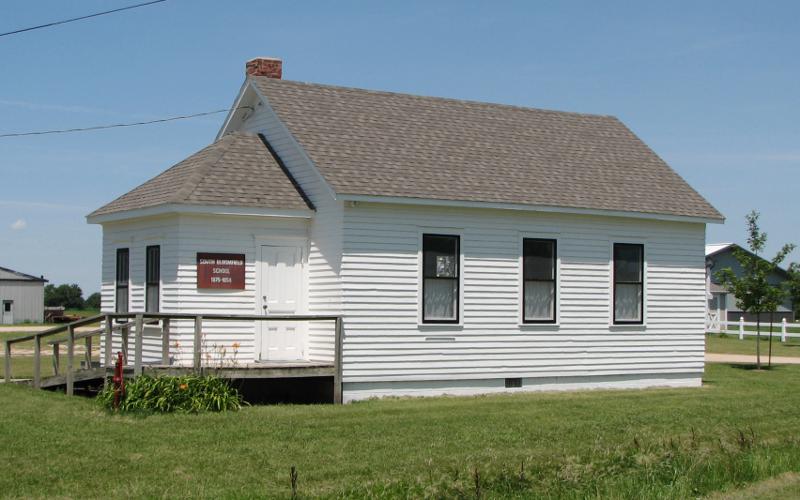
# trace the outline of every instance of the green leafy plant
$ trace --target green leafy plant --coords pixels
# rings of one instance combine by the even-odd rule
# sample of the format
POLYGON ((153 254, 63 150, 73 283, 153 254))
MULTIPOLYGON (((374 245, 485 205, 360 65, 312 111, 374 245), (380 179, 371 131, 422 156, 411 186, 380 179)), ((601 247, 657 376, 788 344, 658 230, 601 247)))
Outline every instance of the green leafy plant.
MULTIPOLYGON (((193 413, 212 411, 218 412, 239 410, 244 403, 241 396, 235 388, 231 387, 227 381, 218 377, 189 375, 185 376, 163 376, 159 377, 141 376, 126 382, 124 396, 120 399, 119 412, 166 413, 176 412, 193 413)), ((98 402, 107 409, 113 409, 114 401, 114 388, 110 385, 97 396, 98 402)))

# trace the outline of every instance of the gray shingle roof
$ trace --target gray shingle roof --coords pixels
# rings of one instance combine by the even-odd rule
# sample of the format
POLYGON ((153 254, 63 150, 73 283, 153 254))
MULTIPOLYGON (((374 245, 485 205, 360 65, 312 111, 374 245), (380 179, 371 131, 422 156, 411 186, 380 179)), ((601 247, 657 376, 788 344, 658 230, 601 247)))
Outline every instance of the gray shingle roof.
POLYGON ((504 203, 648 213, 722 219, 722 215, 615 117, 550 111, 502 105, 329 86, 258 77, 251 78, 336 192, 343 194, 504 203))
POLYGON ((42 277, 38 277, 16 271, 6 268, 0 266, 0 281, 24 281, 45 282, 49 281, 42 277))
POLYGON ((116 212, 150 207, 167 204, 206 205, 269 208, 298 210, 312 208, 303 194, 284 170, 282 166, 258 135, 239 132, 235 132, 224 137, 106 205, 93 212, 90 216, 104 215, 116 212))

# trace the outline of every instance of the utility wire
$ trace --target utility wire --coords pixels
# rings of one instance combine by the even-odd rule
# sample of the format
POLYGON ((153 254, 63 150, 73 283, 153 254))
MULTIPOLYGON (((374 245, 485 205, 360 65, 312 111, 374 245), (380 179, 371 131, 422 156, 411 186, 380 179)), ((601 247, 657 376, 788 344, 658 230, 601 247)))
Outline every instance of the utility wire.
MULTIPOLYGON (((223 109, 199 113, 171 117, 147 121, 127 123, 103 125, 79 128, 62 129, 13 133, 0 134, 0 138, 4 138, 58 134, 81 132, 117 128, 129 127, 147 125, 174 121, 194 118, 229 112, 232 108, 223 109)), ((254 109, 249 106, 243 106, 235 109, 254 109)))
POLYGON ((68 23, 91 18, 127 10, 146 6, 163 2, 167 0, 154 0, 151 1, 106 11, 69 19, 57 21, 49 23, 8 32, 0 33, 0 37, 21 33, 38 29, 45 28, 68 23))

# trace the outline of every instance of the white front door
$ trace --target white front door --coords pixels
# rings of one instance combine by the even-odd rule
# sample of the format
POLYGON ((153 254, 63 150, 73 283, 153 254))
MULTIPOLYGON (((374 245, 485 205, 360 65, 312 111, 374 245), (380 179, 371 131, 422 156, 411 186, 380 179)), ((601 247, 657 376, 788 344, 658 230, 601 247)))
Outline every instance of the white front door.
POLYGON ((14 323, 13 314, 13 301, 7 300, 2 302, 2 324, 9 324, 9 325, 14 323))
MULTIPOLYGON (((303 285, 302 262, 303 251, 301 245, 272 246, 263 245, 261 249, 261 257, 259 265, 260 290, 261 294, 260 298, 262 313, 270 315, 294 315, 300 312, 303 285)), ((258 354, 260 360, 272 361, 302 360, 304 355, 303 328, 302 322, 286 322, 260 321, 260 348, 258 354)))

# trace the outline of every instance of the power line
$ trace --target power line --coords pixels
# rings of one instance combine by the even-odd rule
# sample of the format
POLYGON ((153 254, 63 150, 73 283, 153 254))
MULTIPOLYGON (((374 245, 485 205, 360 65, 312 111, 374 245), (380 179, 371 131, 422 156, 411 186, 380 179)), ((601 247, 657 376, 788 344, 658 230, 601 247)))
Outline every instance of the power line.
MULTIPOLYGON (((147 121, 127 123, 102 125, 78 128, 62 129, 0 134, 0 138, 5 138, 69 133, 92 131, 106 129, 129 127, 154 124, 174 121, 194 118, 228 112, 233 108, 223 109, 186 115, 177 116, 147 121)), ((249 106, 243 106, 235 109, 254 109, 249 106)))
POLYGON ((10 35, 21 33, 38 29, 45 28, 68 23, 104 15, 146 6, 163 2, 167 0, 154 0, 151 1, 106 11, 69 19, 57 21, 49 23, 8 32, 0 33, 0 37, 10 35))

